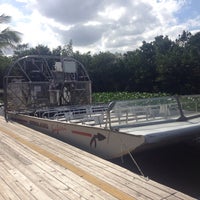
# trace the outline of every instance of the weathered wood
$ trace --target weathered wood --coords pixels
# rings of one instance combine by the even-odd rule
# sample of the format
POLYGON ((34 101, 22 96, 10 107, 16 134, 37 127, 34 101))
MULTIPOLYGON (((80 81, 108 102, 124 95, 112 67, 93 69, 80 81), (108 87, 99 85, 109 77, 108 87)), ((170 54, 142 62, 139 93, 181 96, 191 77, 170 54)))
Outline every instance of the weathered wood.
POLYGON ((109 190, 116 188, 118 192, 122 191, 135 199, 145 200, 144 199, 192 200, 193 198, 168 187, 162 185, 151 180, 148 181, 126 169, 83 151, 79 149, 31 129, 15 123, 7 123, 0 117, 0 178, 1 176, 0 185, 4 190, 0 192, 0 199, 76 199, 84 199, 82 200, 94 199, 98 200, 103 199, 113 200, 116 199, 109 190), (108 183, 108 188, 102 187, 98 184, 108 183), (11 134, 6 134, 10 132, 11 134))
MULTIPOLYGON (((56 170, 58 175, 58 172, 54 165, 56 164, 54 163, 49 164, 46 159, 42 159, 40 160, 31 155, 29 151, 29 156, 31 159, 35 164, 33 165, 29 165, 28 167, 28 171, 25 167, 25 170, 21 165, 20 160, 15 160, 16 165, 17 163, 17 168, 21 171, 23 171, 23 174, 30 178, 35 184, 39 186, 41 183, 43 190, 55 191, 53 192, 56 193, 56 197, 51 196, 53 195, 47 194, 53 198, 51 199, 55 199, 60 196, 62 200, 66 196, 70 199, 85 199, 83 195, 87 188, 91 188, 91 185, 85 184, 81 186, 80 184, 75 183, 75 188, 73 188, 73 182, 67 178, 72 176, 71 172, 66 175, 66 171, 70 171, 62 168, 62 172, 60 172, 60 176, 56 176, 55 174, 56 170), (61 182, 60 178, 63 177, 61 182), (79 192, 76 192, 78 188, 79 192), (84 185, 84 189, 82 188, 84 185), (71 182, 71 184, 68 183, 71 182)), ((23 148, 20 149, 17 144, 11 143, 13 142, 8 140, 10 139, 5 140, 4 138, 4 140, 9 145, 14 147, 17 154, 22 153, 22 154, 26 154, 27 152, 23 150, 23 148)), ((98 188, 94 188, 96 189, 91 192, 87 191, 86 195, 88 200, 94 193, 94 191, 98 192, 98 190, 98 188)), ((102 193, 99 192, 100 193, 99 195, 95 194, 98 198, 97 199, 101 199, 102 193)), ((73 178, 76 182, 78 180, 76 179, 81 179, 81 178, 77 176, 73 178)), ((110 199, 108 195, 106 195, 105 199, 110 199)), ((93 197, 92 199, 96 199, 96 198, 93 197)), ((113 196, 111 199, 114 199, 113 196)))
MULTIPOLYGON (((97 171, 99 175, 100 175, 99 178, 100 178, 107 181, 105 182, 111 183, 117 187, 117 188, 121 189, 123 188, 125 192, 132 195, 135 197, 137 197, 137 199, 150 199, 150 193, 152 197, 152 195, 150 191, 149 193, 148 190, 146 195, 140 194, 135 190, 131 189, 127 187, 123 183, 121 184, 118 183, 118 181, 123 182, 123 176, 122 174, 120 179, 116 181, 112 181, 115 179, 113 177, 107 178, 110 176, 108 175, 103 173, 106 173, 101 170, 103 169, 101 165, 101 168, 95 169, 93 171, 90 169, 92 169, 94 165, 91 161, 90 165, 88 165, 88 157, 85 157, 85 167, 83 166, 84 164, 82 158, 78 154, 75 156, 72 155, 73 158, 77 158, 75 159, 77 160, 70 159, 71 155, 71 154, 64 151, 60 152, 61 147, 60 149, 59 147, 55 149, 54 145, 50 145, 47 143, 46 145, 42 144, 41 145, 42 141, 41 139, 40 147, 41 147, 58 155, 59 156, 69 160, 71 163, 77 166, 81 166, 82 164, 82 167, 84 170, 89 172, 89 173, 97 175, 97 171), (80 158, 80 159, 76 159, 78 158, 80 158), (95 172, 96 170, 96 173, 93 172, 95 172), (78 160, 78 162, 76 161, 78 160), (48 147, 50 148, 47 148, 48 147), (66 156, 63 156, 64 155, 66 156)), ((141 187, 136 185, 135 185, 136 188, 141 187)), ((88 155, 90 155, 89 153, 88 155)), ((153 197, 155 197, 154 195, 153 197)))
POLYGON ((151 182, 141 178, 138 176, 133 177, 128 175, 126 177, 128 180, 128 184, 127 182, 124 175, 124 170, 122 173, 118 173, 120 172, 114 168, 111 168, 111 166, 109 170, 107 166, 105 169, 105 165, 102 164, 94 161, 90 162, 87 157, 81 155, 76 153, 73 152, 75 151, 67 152, 70 150, 64 151, 61 146, 60 148, 59 148, 55 151, 53 144, 49 143, 46 145, 41 144, 42 143, 41 141, 40 145, 41 146, 47 150, 57 154, 58 155, 66 159, 70 160, 73 164, 78 165, 85 165, 84 171, 85 170, 89 170, 90 173, 94 173, 94 172, 98 174, 102 177, 101 175, 106 176, 104 177, 109 177, 108 182, 111 181, 112 183, 114 179, 116 182, 112 184, 119 185, 119 188, 123 187, 127 188, 127 184, 128 185, 132 184, 132 188, 135 188, 136 192, 140 187, 140 191, 147 196, 152 198, 154 199, 158 199, 162 196, 163 198, 169 195, 171 193, 162 190, 150 184, 151 182), (156 191, 156 194, 153 192, 156 191), (158 193, 160 194, 158 196, 157 192, 158 193), (118 184, 121 183, 122 185, 118 184), (78 164, 77 162, 78 159, 78 164))
MULTIPOLYGON (((112 197, 108 194, 105 195, 105 193, 105 192, 100 190, 97 188, 95 188, 95 190, 91 192, 90 193, 88 192, 86 193, 89 193, 88 197, 87 199, 91 199, 90 198, 95 199, 114 199, 116 198, 112 197), (94 194, 95 194, 95 198, 94 198, 94 194), (98 192, 99 194, 99 195, 97 194, 98 192), (103 197, 105 196, 105 198, 103 197)), ((75 199, 78 199, 77 196, 80 196, 80 199, 84 199, 82 195, 82 191, 78 190, 81 192, 77 193, 76 191, 76 195, 75 199)), ((15 146, 15 151, 19 150, 18 149, 17 145, 16 144, 12 144, 11 141, 9 142, 8 139, 6 143, 8 144, 10 143, 10 146, 15 146)), ((31 177, 33 177, 30 174, 26 174, 28 173, 27 170, 24 170, 23 172, 26 176, 31 177)), ((46 167, 44 163, 42 167, 42 168, 46 169, 45 168, 49 170, 49 169, 51 168, 47 166, 46 167)), ((73 191, 68 190, 70 191, 70 195, 67 196, 69 196, 74 193, 73 192, 73 191)), ((56 169, 51 169, 50 171, 53 173, 55 170, 56 169)), ((73 179, 75 180, 79 179, 81 178, 76 176, 77 177, 73 179)), ((23 150, 21 149, 21 153, 25 154, 27 152, 23 152, 23 150)), ((36 183, 40 180, 35 179, 34 182, 36 183)), ((35 162, 33 163, 38 163, 38 161, 36 160, 32 160, 35 162)), ((79 184, 77 187, 76 185, 76 189, 80 187, 81 188, 79 184)), ((85 185, 89 188, 91 188, 91 184, 90 186, 87 186, 87 184, 85 185)), ((74 197, 70 197, 70 199, 74 199, 74 197)), ((29 166, 29 170, 31 167, 32 166, 29 166)), ((86 191, 87 188, 83 189, 86 191)), ((44 179, 44 175, 42 178, 44 179)), ((30 158, 33 159, 34 159, 35 158, 30 158)), ((37 173, 34 174, 37 175, 37 173)), ((18 151, 17 153, 19 153, 18 151)), ((19 164, 18 166, 20 166, 19 164)), ((50 184, 52 184, 51 182, 50 184)), ((5 139, 4 140, 5 142, 5 139)), ((54 164, 55 166, 55 163, 54 164)), ((66 177, 67 179, 67 176, 66 177)), ((51 181, 51 178, 50 179, 51 181)), ((55 191, 55 188, 54 189, 55 191)))
POLYGON ((1 163, 0 166, 0 176, 1 178, 12 190, 13 191, 21 198, 19 199, 28 199, 33 200, 35 199, 33 195, 27 190, 25 188, 17 179, 16 180, 9 171, 8 169, 7 171, 7 165, 3 163, 7 162, 5 158, 4 160, 5 161, 1 163))
POLYGON ((11 188, 10 187, 3 179, 0 179, 0 186, 1 190, 0 188, 0 193, 3 198, 3 199, 8 200, 13 199, 20 200, 19 196, 15 193, 15 191, 11 188))

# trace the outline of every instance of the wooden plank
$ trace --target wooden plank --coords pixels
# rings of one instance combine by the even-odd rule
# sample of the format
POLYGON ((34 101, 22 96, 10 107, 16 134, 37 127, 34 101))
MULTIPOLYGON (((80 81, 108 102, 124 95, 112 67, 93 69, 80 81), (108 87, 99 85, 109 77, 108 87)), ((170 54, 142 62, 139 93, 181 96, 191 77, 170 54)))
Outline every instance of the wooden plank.
POLYGON ((21 162, 21 161, 14 157, 10 156, 10 150, 8 153, 4 147, 5 156, 6 154, 6 159, 7 161, 6 166, 9 170, 9 173, 28 191, 36 198, 38 199, 42 198, 47 199, 58 199, 56 195, 53 195, 53 191, 52 193, 50 189, 49 191, 48 188, 44 187, 42 180, 35 174, 30 171, 30 164, 28 167, 22 163, 21 162))
MULTIPOLYGON (((151 193, 147 194, 150 195, 150 194, 151 193)), ((129 190, 128 192, 130 192, 129 190)), ((112 177, 111 178, 112 180, 112 177)), ((115 182, 115 184, 116 184, 116 183, 115 182)), ((125 186, 126 188, 126 185, 125 186)), ((120 185, 120 187, 121 187, 121 186, 120 185)), ((154 197, 155 199, 155 196, 154 197)))
POLYGON ((5 200, 5 199, 2 195, 0 191, 0 200, 5 200))
MULTIPOLYGON (((10 159, 12 165, 18 166, 16 168, 10 169, 11 172, 17 170, 18 170, 21 172, 27 177, 38 187, 43 191, 52 199, 75 199, 80 199, 80 196, 79 194, 71 190, 70 188, 63 184, 57 179, 52 176, 48 173, 47 173, 36 165, 34 164, 29 165, 28 168, 23 165, 20 160, 13 158, 10 159), (62 192, 59 191, 63 190, 62 191, 62 192)), ((18 149, 15 144, 14 147, 15 151, 19 150, 18 149)), ((8 153, 7 158, 9 158, 9 154, 8 153)), ((82 197, 81 197, 82 199, 86 199, 82 197)), ((18 151, 17 154, 19 153, 18 151)))
POLYGON ((13 133, 15 132, 8 131, 4 128, 1 127, 1 130, 8 135, 12 137, 19 142, 25 145, 43 155, 47 157, 56 162, 64 167, 69 169, 73 172, 82 177, 93 184, 94 184, 115 197, 119 198, 120 199, 135 199, 132 197, 128 194, 124 192, 112 185, 90 174, 80 168, 75 166, 59 157, 45 150, 38 146, 33 144, 26 140, 25 140, 13 133))
POLYGON ((174 195, 170 195, 170 196, 165 198, 165 200, 187 200, 187 198, 185 196, 184 199, 181 199, 174 195))
MULTIPOLYGON (((111 168, 110 171, 105 170, 103 165, 99 166, 101 167, 95 167, 97 166, 96 163, 90 162, 93 159, 88 159, 88 156, 86 161, 83 157, 75 156, 70 156, 67 152, 63 152, 61 153, 58 154, 58 155, 65 159, 66 159, 75 165, 80 167, 84 169, 84 170, 94 174, 94 175, 107 181, 108 182, 112 183, 112 184, 117 186, 125 191, 126 189, 128 189, 127 186, 128 183, 130 183, 130 180, 127 182, 122 173, 117 173, 113 175, 111 171, 115 168, 111 168)), ((136 184, 131 188, 136 188, 140 190, 133 190, 135 191, 134 195, 137 195, 137 191, 143 190, 140 185, 136 185, 136 184)), ((153 193, 151 191, 147 190, 145 191, 149 193, 144 197, 150 196, 151 193, 153 195, 153 193)), ((49 149, 47 145, 45 149, 47 149, 52 152, 53 152, 54 149, 49 149)), ((157 195, 155 195, 153 197, 154 199, 157 198, 161 198, 157 195)), ((128 190, 130 191, 126 191, 127 192, 130 194, 134 192, 132 191, 128 190)), ((144 194, 144 191, 141 191, 142 194, 144 194)), ((43 146, 42 146, 43 148, 45 147, 43 146)), ((142 196, 141 194, 140 198, 142 196)), ((60 148, 59 151, 60 152, 60 148)), ((133 183, 133 180, 132 181, 133 183)), ((165 194, 166 196, 166 193, 165 194)))
POLYGON ((187 196, 180 192, 176 192, 174 195, 174 197, 182 200, 191 200, 191 197, 189 196, 187 196))
MULTIPOLYGON (((95 165, 87 165, 86 162, 84 166, 82 160, 78 161, 80 162, 75 163, 73 159, 68 158, 68 161, 81 168, 89 173, 92 173, 97 177, 106 181, 107 182, 111 183, 111 184, 129 194, 137 198, 138 199, 159 199, 162 197, 147 188, 141 187, 141 185, 138 185, 133 182, 128 181, 125 179, 124 179, 123 175, 114 175, 111 173, 105 170, 98 168, 97 169, 95 165)), ((165 194, 164 198, 166 196, 165 194)), ((168 193, 167 195, 169 195, 168 193)))
POLYGON ((9 170, 7 170, 7 166, 4 164, 6 161, 6 160, 0 164, 0 175, 1 179, 5 182, 5 184, 9 185, 9 186, 20 198, 21 199, 26 199, 33 200, 35 199, 31 193, 23 187, 23 185, 19 183, 19 181, 12 176, 9 172, 9 170))
MULTIPOLYGON (((95 188, 90 184, 89 186, 88 183, 86 181, 81 185, 76 183, 72 183, 75 181, 70 180, 69 182, 69 176, 70 178, 72 174, 68 173, 66 177, 65 175, 65 183, 68 183, 68 187, 72 187, 69 190, 70 194, 67 195, 70 196, 71 196, 70 199, 76 199, 80 199, 77 197, 81 195, 81 199, 84 199, 83 194, 87 196, 87 199, 90 199, 92 196, 92 199, 115 199, 115 198, 107 194, 103 191, 99 191, 98 187, 92 190, 94 191, 90 192, 91 188, 95 188), (74 197, 72 198, 72 194, 74 193, 75 194, 75 198, 74 197), (74 186, 73 188, 71 184, 75 185, 75 189, 74 186), (89 188, 89 191, 88 189, 88 192, 86 188, 89 188), (83 186, 85 187, 87 187, 83 189, 83 186), (95 198, 94 196, 95 193, 95 198), (78 193, 77 191, 78 189, 78 193)), ((42 181, 46 176, 47 176, 49 177, 45 179, 51 182, 48 183, 50 184, 54 183, 53 185, 55 186, 54 179, 53 181, 51 177, 48 176, 49 175, 45 175, 46 172, 50 173, 52 172, 55 177, 55 169, 56 168, 51 168, 49 165, 49 161, 48 163, 44 162, 41 162, 33 157, 29 155, 29 156, 34 163, 37 163, 38 167, 39 165, 41 169, 45 169, 47 171, 42 171, 42 175, 41 173, 37 167, 30 165, 29 164, 29 169, 33 170, 33 174, 29 174, 29 172, 27 175, 27 170, 25 170, 21 169, 20 171, 24 170, 23 171, 23 172, 26 176, 31 177, 34 175, 38 175, 40 172, 40 177, 42 181), (33 169, 34 167, 34 171, 33 169)), ((19 151, 23 154, 27 153, 22 150, 24 149, 18 149, 17 145, 13 142, 12 144, 11 140, 9 143, 8 139, 4 139, 4 142, 9 145, 14 147, 15 151, 19 151)), ((60 182, 60 177, 64 177, 64 173, 62 172, 59 177, 56 177, 58 181, 59 180, 60 182)), ((38 180, 34 180, 33 179, 34 183, 41 182, 44 186, 44 182, 40 181, 40 179, 38 180)), ((76 179, 81 179, 81 178, 77 176, 72 179, 79 181, 79 180, 76 179)), ((58 188, 53 188, 56 189, 56 192, 58 188)), ((21 165, 17 164, 19 168, 19 166, 21 165)), ((63 189, 62 193, 64 191, 63 189)))
MULTIPOLYGON (((141 198, 142 195, 138 195, 138 192, 134 192, 134 195, 138 197, 139 198, 140 197, 140 199, 144 199, 145 198, 141 198)), ((131 194, 132 190, 129 190, 126 192, 131 194)), ((104 179, 105 181, 105 177, 101 177, 104 179)), ((109 183, 109 180, 106 182, 109 183)), ((117 188, 122 189, 120 187, 117 188)), ((114 183, 113 185, 115 185, 114 183)), ((69 159, 69 158, 68 157, 68 159, 69 159)), ((91 173, 92 173, 92 172, 91 171, 91 173)))
MULTIPOLYGON (((107 169, 105 171, 104 165, 98 166, 99 163, 93 161, 89 164, 90 160, 88 160, 88 156, 84 161, 84 157, 79 155, 80 154, 75 154, 73 157, 73 151, 69 153, 66 151, 64 151, 60 152, 62 148, 61 147, 57 150, 55 152, 55 150, 51 144, 46 144, 48 145, 42 145, 42 148, 46 148, 45 149, 54 153, 58 152, 57 153, 57 155, 61 156, 64 158, 69 159, 67 160, 71 159, 70 162, 76 165, 83 166, 81 165, 85 165, 87 167, 83 170, 87 170, 90 169, 90 173, 99 172, 101 172, 102 175, 106 177, 110 177, 111 181, 115 179, 116 178, 112 176, 113 174, 118 176, 120 175, 118 171, 113 168, 107 169), (117 172, 113 173, 113 170, 117 172), (74 161, 73 158, 76 158, 74 161), (79 158, 81 159, 77 159, 78 157, 79 158), (77 160, 78 160, 78 164, 77 161, 77 160)), ((154 186, 149 184, 148 182, 143 179, 138 179, 139 175, 137 178, 137 180, 138 184, 135 184, 135 180, 134 179, 134 184, 132 187, 132 188, 136 188, 140 187, 141 192, 147 196, 150 196, 155 199, 159 199, 162 195, 164 197, 169 195, 171 193, 168 193, 159 189, 154 187, 154 186), (158 195, 153 192, 151 192, 156 190, 160 190, 158 195)), ((125 172, 121 173, 121 177, 117 180, 116 179, 116 183, 122 182, 124 179, 124 173, 125 172)), ((133 182, 133 181, 132 177, 128 176, 127 176, 129 179, 129 181, 133 182)), ((125 186, 126 188, 127 186, 126 179, 124 184, 125 186)), ((100 177, 103 178, 105 177, 100 177)))
MULTIPOLYGON (((14 123, 9 123, 9 128, 4 128, 8 131, 13 132, 13 129, 16 129, 15 133, 21 138, 32 143, 34 143, 35 147, 39 146, 43 150, 50 153, 50 155, 55 155, 62 160, 69 162, 77 168, 81 168, 86 172, 93 175, 98 178, 107 182, 112 185, 139 199, 173 199, 172 197, 177 200, 194 199, 179 192, 150 180, 148 181, 133 173, 119 166, 113 164, 67 144, 28 128, 18 124, 14 123)), ((30 158, 33 163, 32 157, 34 159, 34 163, 38 162, 36 166, 31 164, 31 171, 36 173, 37 175, 41 177, 43 172, 45 175, 45 181, 47 181, 53 177, 53 181, 55 178, 59 180, 63 183, 69 182, 70 188, 72 191, 76 191, 77 188, 82 188, 77 191, 78 194, 83 193, 83 199, 85 196, 88 200, 92 197, 92 199, 100 199, 100 195, 103 194, 102 199, 116 199, 109 195, 101 189, 94 185, 90 184, 84 179, 80 178, 80 173, 78 176, 67 170, 59 163, 55 164, 56 160, 52 161, 48 158, 39 154, 34 151, 38 149, 29 149, 28 154, 26 150, 27 146, 27 143, 21 145, 24 146, 22 153, 22 157, 19 157, 24 165, 27 164, 26 159, 23 158, 23 156, 28 157, 30 152, 32 154, 30 158), (93 196, 96 189, 97 193, 97 196, 93 196), (86 187, 82 186, 87 183, 86 187), (92 189, 88 188, 92 185, 92 189), (50 172, 47 171, 50 169, 50 172), (41 172, 41 168, 43 171, 41 172)), ((18 140, 19 144, 17 146, 19 154, 21 142, 18 140)), ((12 138, 12 136, 8 136, 6 137, 12 138)), ((10 146, 14 145, 10 143, 10 146)), ((81 196, 77 196, 78 199, 81 196)))
POLYGON ((10 188, 10 186, 2 179, 0 179, 0 193, 3 198, 3 199, 8 200, 12 199, 19 200, 20 200, 19 196, 15 193, 16 192, 12 190, 14 189, 10 188))
POLYGON ((14 178, 15 177, 18 181, 19 180, 20 183, 23 184, 26 189, 29 190, 36 199, 53 199, 57 196, 54 195, 53 197, 52 193, 49 192, 40 187, 35 184, 37 182, 32 181, 31 179, 15 168, 13 168, 10 172, 14 178))
MULTIPOLYGON (((113 197, 111 198, 111 196, 110 196, 103 191, 100 192, 98 188, 96 188, 92 190, 94 191, 89 191, 87 192, 88 194, 88 198, 91 198, 91 195, 92 197, 95 192, 95 198, 93 196, 93 200, 94 198, 95 200, 97 195, 98 198, 96 199, 99 199, 103 198, 102 196, 106 197, 104 198, 106 199, 113 199, 113 197), (97 192, 101 194, 98 195, 96 194, 97 192)), ((46 171, 54 172, 55 174, 55 169, 49 167, 49 163, 45 164, 47 165, 43 164, 47 162, 41 162, 40 162, 32 157, 28 156, 35 162, 33 163, 37 163, 37 165, 41 165, 42 170, 43 169, 46 169, 46 171)), ((81 186, 80 184, 76 184, 75 192, 78 188, 79 192, 78 194, 82 194, 85 190, 86 188, 84 190, 82 189, 81 188, 86 187, 90 188, 90 189, 93 188, 92 185, 88 185, 87 181, 86 183, 85 181, 82 185, 82 187, 81 186)), ((10 143, 9 145, 12 146, 14 146, 15 151, 16 150, 18 149, 15 144, 10 143)), ((26 152, 22 152, 24 151, 19 149, 18 151, 19 151, 23 154, 27 153, 26 152)), ((80 179, 81 178, 76 176, 74 179, 78 181, 80 181, 76 179, 80 179)), ((68 175, 64 178, 71 177, 71 174, 66 174, 68 175)), ((61 174, 63 177, 63 172, 61 174)), ((7 140, 7 144, 9 143, 7 140)), ((30 165, 29 168, 31 167, 30 165)), ((60 178, 59 176, 58 179, 60 178)), ((69 185, 71 186, 70 183, 69 185)), ((72 181, 71 182, 72 184, 72 181)))

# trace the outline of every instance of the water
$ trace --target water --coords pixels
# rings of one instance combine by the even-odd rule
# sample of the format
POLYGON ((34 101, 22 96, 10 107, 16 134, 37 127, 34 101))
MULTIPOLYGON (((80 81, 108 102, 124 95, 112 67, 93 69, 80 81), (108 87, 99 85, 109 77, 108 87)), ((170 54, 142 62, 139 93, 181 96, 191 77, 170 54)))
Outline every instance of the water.
MULTIPOLYGON (((148 178, 155 181, 172 188, 184 193, 197 199, 200 199, 200 144, 180 144, 147 151, 141 153, 133 154, 134 158, 137 162, 145 176, 148 176, 148 178)), ((131 159, 130 156, 124 156, 124 163, 121 162, 121 159, 117 159, 113 160, 113 162, 122 166, 140 175, 140 173, 136 166, 131 159)))

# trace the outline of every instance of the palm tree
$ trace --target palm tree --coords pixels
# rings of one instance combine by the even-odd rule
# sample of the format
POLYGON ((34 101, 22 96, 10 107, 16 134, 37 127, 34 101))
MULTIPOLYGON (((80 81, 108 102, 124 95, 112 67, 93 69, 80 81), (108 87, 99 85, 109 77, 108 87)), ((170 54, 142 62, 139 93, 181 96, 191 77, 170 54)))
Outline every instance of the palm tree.
MULTIPOLYGON (((11 48, 15 47, 15 44, 19 43, 21 41, 20 34, 19 32, 11 30, 10 28, 7 28, 1 31, 0 29, 0 53, 2 53, 2 49, 8 47, 13 47, 11 48)), ((0 24, 2 23, 6 23, 10 22, 11 17, 3 14, 1 15, 0 16, 0 24)))

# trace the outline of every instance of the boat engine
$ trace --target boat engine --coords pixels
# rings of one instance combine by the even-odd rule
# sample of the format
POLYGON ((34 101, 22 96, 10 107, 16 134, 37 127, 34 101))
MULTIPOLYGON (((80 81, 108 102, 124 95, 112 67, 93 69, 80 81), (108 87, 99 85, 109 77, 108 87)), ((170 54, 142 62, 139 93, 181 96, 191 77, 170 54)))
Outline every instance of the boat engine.
POLYGON ((69 57, 48 56, 36 55, 30 55, 18 59, 10 66, 6 75, 4 78, 4 99, 5 107, 6 111, 10 111, 8 110, 19 112, 27 110, 33 110, 44 107, 50 107, 72 105, 85 105, 91 103, 91 82, 88 74, 85 68, 82 63, 73 58, 69 57))

